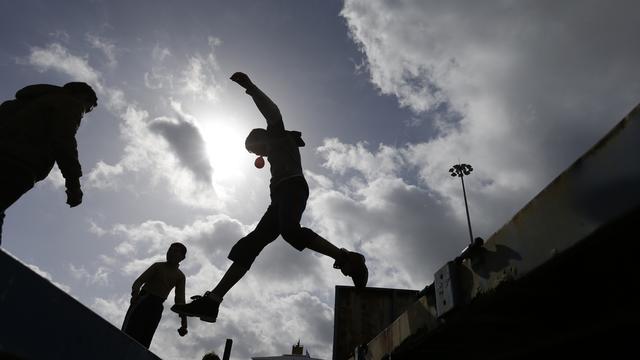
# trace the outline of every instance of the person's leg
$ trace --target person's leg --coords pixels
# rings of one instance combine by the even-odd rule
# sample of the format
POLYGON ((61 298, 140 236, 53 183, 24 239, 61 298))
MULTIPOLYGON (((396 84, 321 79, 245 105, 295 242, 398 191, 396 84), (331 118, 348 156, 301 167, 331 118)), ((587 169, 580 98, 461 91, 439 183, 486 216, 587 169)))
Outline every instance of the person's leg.
POLYGON ((128 333, 129 326, 131 318, 135 312, 135 308, 136 308, 139 302, 139 298, 131 301, 127 311, 121 327, 121 331, 128 333))
MULTIPOLYGON (((290 179, 280 184, 274 194, 274 201, 277 205, 277 221, 280 232, 284 240, 299 251, 303 250, 309 246, 310 242, 313 242, 318 235, 310 229, 301 227, 300 222, 301 218, 306 207, 306 203, 309 196, 308 187, 303 177, 290 179)), ((314 250, 330 256, 331 252, 330 246, 318 246, 314 250)), ((326 240, 324 245, 330 244, 326 240)))
POLYGON ((327 240, 315 233, 315 236, 311 237, 307 245, 307 248, 332 258, 335 260, 339 257, 341 253, 339 248, 338 248, 327 240))
POLYGON ((272 205, 270 205, 254 230, 238 241, 231 250, 228 257, 233 263, 223 276, 219 282, 210 293, 222 299, 226 294, 247 272, 257 257, 264 248, 278 237, 279 231, 277 221, 277 209, 272 205))
POLYGON ((162 303, 162 299, 149 294, 142 293, 137 301, 131 304, 122 326, 122 331, 127 334, 147 348, 149 347, 160 320, 163 308, 162 303))
POLYGON ((301 227, 299 223, 305 208, 309 192, 306 182, 303 178, 299 178, 280 185, 287 188, 281 188, 276 200, 278 204, 278 220, 281 233, 284 239, 293 246, 300 251, 307 248, 335 259, 334 268, 341 270, 343 274, 352 277, 355 287, 365 287, 368 280, 368 270, 366 266, 364 256, 358 253, 340 249, 310 229, 301 227))
POLYGON ((308 187, 303 177, 298 179, 293 179, 280 185, 285 188, 280 188, 277 195, 278 211, 278 224, 281 233, 284 239, 293 246, 300 251, 307 248, 329 257, 336 259, 340 256, 340 249, 310 229, 300 226, 300 221, 306 206, 309 193, 308 187))
POLYGON ((0 230, 0 245, 2 242, 2 229, 5 216, 5 211, 23 195, 34 186, 34 183, 31 175, 13 169, 4 161, 0 160, 0 230))
POLYGON ((221 300, 232 287, 248 272, 249 268, 234 261, 229 268, 225 273, 217 285, 211 290, 211 294, 212 294, 221 300))
POLYGON ((153 296, 149 300, 149 304, 144 315, 145 315, 145 319, 143 328, 141 330, 140 343, 144 345, 147 349, 149 348, 162 316, 163 308, 163 299, 153 296))
POLYGON ((202 296, 197 295, 192 297, 193 301, 187 304, 177 304, 171 307, 171 310, 182 315, 197 317, 204 321, 211 322, 216 322, 219 306, 227 292, 244 276, 251 266, 262 249, 275 240, 279 234, 277 224, 277 217, 275 207, 269 206, 256 228, 246 236, 238 241, 233 247, 228 257, 233 263, 212 291, 208 291, 202 296))

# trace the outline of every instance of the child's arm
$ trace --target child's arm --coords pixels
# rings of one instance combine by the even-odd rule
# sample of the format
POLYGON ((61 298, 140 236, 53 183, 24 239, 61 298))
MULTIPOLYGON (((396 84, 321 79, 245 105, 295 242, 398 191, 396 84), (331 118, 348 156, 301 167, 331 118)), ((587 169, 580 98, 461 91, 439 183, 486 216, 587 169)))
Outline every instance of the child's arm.
POLYGON ((157 270, 157 264, 159 263, 154 263, 137 278, 134 282, 132 286, 132 293, 131 291, 132 300, 138 296, 142 285, 151 279, 157 270))
MULTIPOLYGON (((175 304, 185 304, 185 286, 186 280, 184 274, 180 273, 180 277, 176 285, 175 292, 175 298, 174 300, 175 304)), ((188 331, 187 330, 187 317, 181 314, 181 328, 178 329, 178 333, 182 336, 186 335, 188 331)))
POLYGON ((246 74, 240 72, 236 72, 231 76, 231 80, 237 83, 241 86, 246 89, 246 93, 251 96, 259 110, 263 115, 267 122, 267 130, 279 132, 284 132, 284 126, 281 114, 276 104, 263 92, 254 84, 246 74))

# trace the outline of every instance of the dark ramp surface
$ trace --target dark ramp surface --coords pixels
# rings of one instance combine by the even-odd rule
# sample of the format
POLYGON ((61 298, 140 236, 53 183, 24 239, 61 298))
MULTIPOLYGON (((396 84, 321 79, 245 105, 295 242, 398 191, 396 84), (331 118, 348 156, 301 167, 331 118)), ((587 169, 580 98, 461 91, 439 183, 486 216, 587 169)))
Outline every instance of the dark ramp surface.
POLYGON ((84 359, 155 360, 161 359, 88 308, 8 254, 0 250, 0 359, 84 359))

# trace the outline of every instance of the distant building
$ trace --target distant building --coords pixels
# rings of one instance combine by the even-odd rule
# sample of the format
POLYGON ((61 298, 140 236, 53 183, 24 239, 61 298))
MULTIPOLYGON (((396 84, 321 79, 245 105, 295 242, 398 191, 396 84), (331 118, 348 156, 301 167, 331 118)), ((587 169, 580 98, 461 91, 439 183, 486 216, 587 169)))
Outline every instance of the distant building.
POLYGON ((252 357, 252 360, 323 360, 321 359, 311 357, 308 351, 303 355, 304 349, 300 344, 300 340, 296 345, 293 345, 291 354, 284 354, 280 356, 255 357, 252 357))

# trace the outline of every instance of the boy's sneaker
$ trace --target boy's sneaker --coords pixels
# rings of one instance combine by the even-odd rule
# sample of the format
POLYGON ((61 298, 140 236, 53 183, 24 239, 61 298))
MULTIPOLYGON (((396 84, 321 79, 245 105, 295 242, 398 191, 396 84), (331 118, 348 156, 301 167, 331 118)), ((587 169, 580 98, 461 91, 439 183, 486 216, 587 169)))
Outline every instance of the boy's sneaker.
POLYGON ((366 287, 368 279, 368 270, 365 264, 365 257, 361 254, 349 251, 343 248, 344 249, 340 249, 341 254, 334 264, 333 267, 340 270, 346 276, 352 277, 355 287, 360 288, 366 287))
POLYGON ((201 321, 211 322, 211 323, 215 322, 218 314, 219 306, 222 300, 222 299, 214 295, 207 291, 203 296, 197 295, 191 297, 192 301, 187 304, 176 304, 171 307, 171 310, 181 315, 193 317, 199 317, 201 321))

